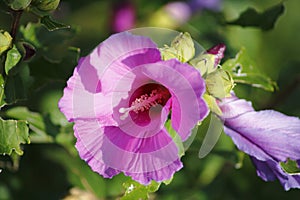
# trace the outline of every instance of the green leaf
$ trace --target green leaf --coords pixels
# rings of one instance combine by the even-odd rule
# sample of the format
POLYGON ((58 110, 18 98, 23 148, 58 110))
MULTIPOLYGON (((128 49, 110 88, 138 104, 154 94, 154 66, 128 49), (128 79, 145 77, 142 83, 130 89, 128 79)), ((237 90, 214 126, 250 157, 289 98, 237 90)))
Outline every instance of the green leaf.
POLYGON ((5 73, 8 74, 10 70, 18 64, 22 57, 20 53, 15 45, 13 45, 13 48, 8 51, 7 54, 5 62, 5 73))
POLYGON ((171 46, 169 48, 167 45, 163 48, 160 49, 163 60, 168 60, 173 58, 177 58, 178 60, 182 62, 186 62, 193 58, 195 54, 195 50, 193 41, 189 33, 185 32, 186 33, 181 33, 171 42, 171 46))
POLYGON ((28 108, 24 107, 15 107, 5 111, 6 116, 12 118, 20 120, 25 120, 29 123, 29 127, 34 133, 31 134, 31 141, 35 143, 44 143, 53 142, 53 138, 49 135, 47 133, 47 125, 43 117, 43 116, 38 113, 29 111, 28 108))
POLYGON ((139 183, 132 180, 127 180, 123 185, 123 186, 126 190, 124 196, 120 198, 122 199, 120 200, 148 200, 149 198, 149 193, 152 193, 158 190, 161 184, 154 181, 153 181, 148 185, 147 186, 139 184, 139 183))
POLYGON ((283 3, 280 3, 266 10, 265 12, 261 13, 257 12, 256 10, 252 8, 248 8, 246 11, 241 14, 239 18, 233 21, 229 22, 228 23, 228 24, 233 25, 239 25, 243 27, 257 27, 263 30, 269 30, 273 28, 275 23, 280 15, 282 15, 284 11, 284 7, 283 3))
POLYGON ((7 104, 11 104, 16 102, 20 100, 24 100, 27 99, 28 94, 28 90, 32 82, 32 78, 30 75, 29 69, 28 65, 20 65, 22 66, 18 66, 18 70, 17 73, 13 74, 12 73, 8 75, 6 81, 4 89, 5 97, 5 101, 7 104))
POLYGON ((22 155, 24 153, 21 149, 20 144, 23 144, 30 143, 28 130, 29 131, 26 121, 8 120, 4 120, 0 118, 0 154, 6 155, 5 154, 11 155, 14 150, 18 155, 22 155))
POLYGON ((12 9, 15 10, 23 10, 28 7, 31 2, 31 0, 5 0, 7 5, 12 9))
POLYGON ((280 165, 283 170, 287 173, 293 175, 300 175, 300 168, 297 163, 296 161, 288 159, 286 162, 280 162, 280 165))
POLYGON ((273 92, 277 87, 277 84, 268 77, 257 70, 256 65, 256 64, 247 54, 245 48, 242 48, 238 53, 235 58, 227 60, 222 66, 222 68, 230 73, 233 78, 234 82, 246 84, 248 84, 254 87, 256 87, 264 89, 264 90, 273 92))
POLYGON ((11 47, 12 43, 12 38, 8 32, 0 30, 0 54, 1 56, 3 52, 4 52, 11 47))
POLYGON ((50 15, 47 15, 41 18, 41 23, 50 31, 52 31, 60 29, 70 28, 70 26, 56 21, 53 19, 52 19, 50 15))

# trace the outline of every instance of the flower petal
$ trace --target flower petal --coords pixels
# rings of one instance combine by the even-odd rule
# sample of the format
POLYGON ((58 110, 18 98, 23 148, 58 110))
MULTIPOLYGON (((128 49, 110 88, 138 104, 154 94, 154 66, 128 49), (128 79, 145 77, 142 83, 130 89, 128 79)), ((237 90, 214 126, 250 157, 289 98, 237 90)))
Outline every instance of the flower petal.
POLYGON ((160 53, 155 43, 150 40, 149 38, 141 36, 133 35, 127 32, 122 32, 111 36, 99 45, 90 55, 91 59, 91 64, 95 67, 98 76, 101 80, 102 92, 105 93, 112 91, 115 87, 115 81, 119 80, 127 73, 133 68, 140 65, 148 63, 153 63, 161 60, 160 53))
POLYGON ((277 178, 283 186, 285 190, 289 190, 291 188, 300 188, 300 175, 291 175, 286 173, 281 169, 280 164, 272 160, 266 161, 262 161, 258 160, 254 157, 250 157, 257 170, 257 175, 261 177, 263 180, 268 181, 272 181, 276 179, 277 178))
POLYGON ((82 159, 83 159, 90 165, 92 169, 105 177, 111 177, 119 172, 123 172, 127 175, 132 175, 134 179, 144 184, 148 184, 152 180, 159 181, 168 180, 177 171, 182 167, 181 163, 178 156, 178 149, 168 134, 164 129, 159 132, 155 135, 149 138, 136 138, 127 135, 119 127, 103 127, 96 121, 88 121, 88 122, 80 120, 75 122, 74 128, 77 139, 76 146, 82 159))
POLYGON ((199 72, 188 64, 181 63, 175 59, 170 60, 158 62, 153 64, 149 64, 138 67, 141 71, 141 72, 153 80, 161 84, 165 87, 168 88, 172 95, 172 114, 171 119, 173 128, 178 132, 181 137, 183 141, 187 139, 190 134, 193 127, 208 114, 208 109, 206 104, 202 98, 202 96, 205 91, 205 84, 199 72))
MULTIPOLYGON (((78 65, 75 69, 72 77, 68 80, 68 84, 64 91, 64 95, 59 102, 59 106, 61 110, 66 116, 69 121, 73 121, 76 119, 88 119, 101 118, 109 120, 105 123, 112 125, 113 119, 111 118, 113 102, 111 93, 113 89, 118 90, 120 89, 120 83, 117 88, 115 88, 118 80, 129 72, 131 68, 146 63, 151 63, 160 60, 160 53, 155 44, 149 39, 145 37, 133 35, 129 33, 120 33, 112 36, 99 45, 90 55, 84 58, 80 59, 78 65)), ((126 84, 127 82, 131 83, 135 77, 131 76, 127 76, 128 79, 126 83, 122 85, 124 91, 128 92, 131 88, 131 84, 126 84)))

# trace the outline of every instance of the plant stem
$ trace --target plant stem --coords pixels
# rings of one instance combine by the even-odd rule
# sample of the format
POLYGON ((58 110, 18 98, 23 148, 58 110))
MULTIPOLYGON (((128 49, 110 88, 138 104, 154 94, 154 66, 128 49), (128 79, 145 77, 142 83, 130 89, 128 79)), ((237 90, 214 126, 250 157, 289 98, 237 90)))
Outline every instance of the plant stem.
POLYGON ((12 25, 11 28, 11 33, 10 31, 11 36, 13 39, 14 41, 15 39, 19 25, 20 19, 23 12, 23 10, 17 11, 12 10, 11 12, 13 19, 12 25))

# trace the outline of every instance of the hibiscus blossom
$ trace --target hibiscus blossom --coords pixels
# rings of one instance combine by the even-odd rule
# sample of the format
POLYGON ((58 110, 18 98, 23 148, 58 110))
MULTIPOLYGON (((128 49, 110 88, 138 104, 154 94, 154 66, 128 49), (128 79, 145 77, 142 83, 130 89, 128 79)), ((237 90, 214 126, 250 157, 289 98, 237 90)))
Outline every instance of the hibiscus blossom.
POLYGON ((74 123, 74 129, 77 140, 76 147, 81 158, 87 162, 92 169, 106 178, 110 178, 122 172, 143 184, 148 184, 151 180, 162 181, 170 179, 175 172, 183 167, 178 154, 178 148, 164 127, 165 122, 170 118, 173 128, 184 142, 189 136, 192 128, 207 115, 208 109, 202 97, 205 90, 205 84, 199 72, 190 65, 182 63, 175 59, 165 61, 161 60, 160 52, 156 45, 149 38, 135 35, 126 32, 113 35, 96 47, 90 55, 81 59, 72 76, 69 80, 59 103, 60 110, 64 113, 68 120, 74 123))

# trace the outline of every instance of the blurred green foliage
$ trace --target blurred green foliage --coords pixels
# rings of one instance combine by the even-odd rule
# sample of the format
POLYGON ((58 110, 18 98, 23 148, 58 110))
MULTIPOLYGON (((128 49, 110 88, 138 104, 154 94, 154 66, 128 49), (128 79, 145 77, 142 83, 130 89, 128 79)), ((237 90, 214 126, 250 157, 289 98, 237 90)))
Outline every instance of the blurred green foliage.
MULTIPOLYGON (((62 0, 55 12, 36 10, 23 13, 15 39, 15 45, 7 53, 7 57, 1 56, 1 71, 6 73, 0 77, 0 95, 2 124, 19 123, 24 130, 24 119, 28 124, 31 144, 19 147, 20 143, 29 142, 27 137, 12 141, 16 153, 24 152, 22 158, 12 152, 12 156, 5 155, 0 157, 0 168, 4 169, 0 174, 0 199, 39 199, 48 200, 64 198, 71 194, 79 199, 80 194, 72 192, 74 188, 78 191, 85 191, 90 195, 87 199, 116 199, 126 194, 123 199, 135 199, 128 190, 133 184, 134 191, 140 198, 165 199, 189 199, 194 200, 221 199, 297 199, 300 195, 300 191, 296 190, 285 192, 277 181, 266 183, 256 176, 256 172, 248 157, 236 150, 230 138, 223 134, 212 153, 202 159, 198 159, 198 153, 209 123, 209 117, 203 122, 193 143, 182 158, 185 167, 176 174, 170 184, 162 184, 157 193, 158 186, 154 184, 146 188, 136 184, 122 174, 110 180, 104 179, 92 171, 85 162, 80 159, 74 146, 75 142, 72 126, 58 110, 57 103, 61 96, 67 80, 71 75, 79 57, 87 55, 92 49, 112 33, 111 27, 113 11, 113 6, 118 2, 105 0, 100 1, 90 0, 80 1, 62 0), (32 55, 26 55, 30 48, 32 55), (9 58, 17 56, 19 60, 9 58)), ((244 21, 250 18, 244 14, 242 28, 239 19, 241 13, 246 13, 249 8, 261 14, 281 4, 281 0, 223 0, 220 11, 202 10, 193 14, 187 22, 175 27, 180 31, 186 31, 206 49, 220 42, 226 43, 227 49, 224 61, 234 57, 243 46, 247 50, 247 54, 256 64, 259 71, 266 74, 278 83, 278 89, 273 93, 237 83, 236 92, 239 97, 251 100, 257 109, 272 108, 289 115, 300 116, 300 65, 299 48, 300 44, 299 1, 295 0, 283 1, 284 11, 282 15, 271 21, 273 29, 263 30, 244 21), (230 25, 226 22, 235 22, 230 25)), ((150 19, 170 1, 166 0, 160 1, 132 0, 136 13, 136 27, 149 26, 150 19)), ((5 1, 0 1, 0 29, 9 32, 13 21, 5 1)), ((8 1, 14 10, 26 8, 31 1, 8 1)), ((0 138, 9 132, 1 131, 0 138)), ((10 129, 9 133, 18 131, 10 129)))

